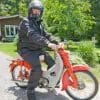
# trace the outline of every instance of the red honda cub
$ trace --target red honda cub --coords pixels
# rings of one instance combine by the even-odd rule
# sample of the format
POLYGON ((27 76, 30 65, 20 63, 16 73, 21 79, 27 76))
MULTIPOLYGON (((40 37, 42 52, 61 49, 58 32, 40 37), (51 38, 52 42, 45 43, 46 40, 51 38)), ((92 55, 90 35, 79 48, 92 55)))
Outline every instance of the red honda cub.
MULTIPOLYGON (((69 51, 64 50, 63 46, 61 49, 60 47, 56 53, 55 51, 55 65, 52 66, 49 70, 43 71, 42 77, 40 78, 39 85, 37 85, 41 88, 45 88, 49 90, 54 90, 56 88, 61 88, 62 91, 66 91, 66 92, 69 96, 75 100, 89 100, 91 99, 97 94, 98 90, 98 82, 95 76, 90 71, 90 67, 87 65, 81 65, 83 64, 77 65, 72 65, 69 58, 69 51)), ((30 75, 31 68, 32 68, 25 60, 21 59, 14 59, 16 60, 12 60, 11 64, 9 65, 13 80, 15 81, 16 85, 22 88, 28 87, 27 86, 27 85, 30 75)))

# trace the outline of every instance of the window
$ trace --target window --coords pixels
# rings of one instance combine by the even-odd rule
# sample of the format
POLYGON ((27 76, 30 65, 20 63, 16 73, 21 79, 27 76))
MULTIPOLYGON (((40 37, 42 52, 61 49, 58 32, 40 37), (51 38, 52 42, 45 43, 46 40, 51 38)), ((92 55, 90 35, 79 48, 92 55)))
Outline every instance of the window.
POLYGON ((13 25, 5 25, 5 37, 16 37, 14 36, 18 33, 17 32, 16 29, 17 31, 17 26, 13 25))

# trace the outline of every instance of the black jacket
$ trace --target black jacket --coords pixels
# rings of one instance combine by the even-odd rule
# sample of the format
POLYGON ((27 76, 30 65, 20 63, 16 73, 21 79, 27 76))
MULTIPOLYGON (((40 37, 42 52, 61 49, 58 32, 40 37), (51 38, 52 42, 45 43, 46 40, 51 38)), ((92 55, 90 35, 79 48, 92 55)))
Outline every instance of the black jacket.
POLYGON ((57 44, 57 41, 53 40, 50 35, 46 33, 41 23, 42 22, 36 22, 35 20, 33 21, 34 20, 25 19, 20 23, 19 30, 19 36, 18 45, 17 43, 18 50, 22 49, 23 48, 27 48, 31 50, 37 50, 41 49, 46 46, 47 46, 49 42, 52 42, 53 44, 53 42, 57 44))

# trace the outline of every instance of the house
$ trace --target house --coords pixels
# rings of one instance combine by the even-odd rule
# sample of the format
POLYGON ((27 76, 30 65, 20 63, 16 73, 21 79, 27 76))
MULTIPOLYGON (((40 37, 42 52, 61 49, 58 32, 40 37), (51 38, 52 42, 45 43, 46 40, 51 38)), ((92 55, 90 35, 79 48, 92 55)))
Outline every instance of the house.
POLYGON ((13 41, 13 40, 15 37, 17 33, 17 29, 19 24, 21 21, 23 17, 19 15, 14 15, 12 16, 0 17, 0 37, 1 41, 5 41, 3 40, 8 41, 13 41))

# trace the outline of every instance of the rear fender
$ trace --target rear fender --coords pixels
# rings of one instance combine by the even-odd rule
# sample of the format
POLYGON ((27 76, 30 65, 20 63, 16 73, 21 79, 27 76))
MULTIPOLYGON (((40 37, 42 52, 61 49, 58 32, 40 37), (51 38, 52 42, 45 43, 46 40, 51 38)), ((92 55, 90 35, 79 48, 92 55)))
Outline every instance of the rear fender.
POLYGON ((22 67, 23 66, 27 68, 29 70, 31 70, 32 67, 25 61, 23 60, 12 60, 12 62, 9 66, 10 68, 10 72, 12 72, 14 68, 18 65, 20 65, 22 67))
POLYGON ((10 70, 10 72, 12 72, 14 68, 18 65, 17 61, 15 61, 13 60, 10 64, 9 66, 10 70))

